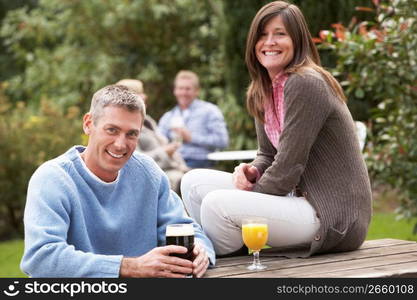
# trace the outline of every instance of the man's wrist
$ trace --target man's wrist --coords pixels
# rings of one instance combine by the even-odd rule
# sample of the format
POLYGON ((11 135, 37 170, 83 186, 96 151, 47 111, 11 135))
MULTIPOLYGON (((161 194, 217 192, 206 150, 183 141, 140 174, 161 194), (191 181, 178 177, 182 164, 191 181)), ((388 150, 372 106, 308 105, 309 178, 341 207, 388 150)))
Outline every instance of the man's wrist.
POLYGON ((133 259, 128 257, 123 257, 121 261, 119 275, 119 277, 131 277, 132 271, 131 273, 133 259))

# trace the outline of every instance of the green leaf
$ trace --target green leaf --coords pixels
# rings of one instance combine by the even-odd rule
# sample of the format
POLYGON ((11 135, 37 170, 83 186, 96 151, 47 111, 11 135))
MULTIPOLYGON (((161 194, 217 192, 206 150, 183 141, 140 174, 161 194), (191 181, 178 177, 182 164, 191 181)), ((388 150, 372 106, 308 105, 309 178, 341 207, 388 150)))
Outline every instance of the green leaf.
POLYGON ((363 98, 365 94, 363 90, 360 88, 359 88, 355 90, 355 97, 360 98, 358 99, 362 99, 363 98))

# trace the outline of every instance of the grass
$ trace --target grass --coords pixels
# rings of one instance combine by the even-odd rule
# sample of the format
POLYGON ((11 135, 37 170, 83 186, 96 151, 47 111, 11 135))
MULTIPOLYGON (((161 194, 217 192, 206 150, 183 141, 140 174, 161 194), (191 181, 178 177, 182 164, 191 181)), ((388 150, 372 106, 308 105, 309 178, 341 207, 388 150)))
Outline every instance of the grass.
POLYGON ((9 277, 27 277, 19 268, 20 261, 22 256, 24 247, 23 240, 13 240, 0 243, 0 278, 9 277))
POLYGON ((399 239, 404 240, 417 241, 417 234, 413 234, 414 224, 417 224, 417 217, 409 220, 403 219, 397 220, 397 214, 393 213, 399 207, 400 199, 398 198, 399 192, 384 185, 378 185, 373 188, 373 208, 374 214, 372 218, 367 237, 367 240, 387 238, 399 239))
POLYGON ((368 240, 387 238, 399 239, 404 240, 417 241, 417 234, 413 234, 413 230, 414 226, 417 222, 417 217, 411 220, 407 220, 403 219, 397 221, 395 213, 382 212, 384 213, 375 213, 371 221, 370 227, 368 232, 367 239, 368 240))

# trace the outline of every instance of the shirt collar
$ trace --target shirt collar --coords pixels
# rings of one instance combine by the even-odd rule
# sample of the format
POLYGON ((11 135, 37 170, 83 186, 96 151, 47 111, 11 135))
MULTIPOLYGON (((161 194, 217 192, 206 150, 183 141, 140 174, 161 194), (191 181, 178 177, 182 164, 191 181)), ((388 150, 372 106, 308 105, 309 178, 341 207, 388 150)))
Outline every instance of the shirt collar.
POLYGON ((274 87, 278 85, 283 83, 287 77, 288 75, 283 71, 281 71, 277 74, 276 74, 272 81, 272 84, 274 87))
POLYGON ((77 157, 81 163, 81 164, 83 168, 91 178, 97 182, 98 182, 101 184, 109 186, 112 185, 116 184, 119 180, 120 170, 118 172, 117 176, 115 180, 111 182, 106 182, 101 179, 90 170, 87 166, 85 162, 81 156, 81 153, 84 152, 85 148, 84 146, 80 146, 75 148, 76 150, 77 157))
POLYGON ((178 104, 177 103, 176 108, 177 112, 181 114, 181 112, 188 111, 192 111, 195 107, 197 105, 198 99, 197 97, 196 99, 194 99, 186 109, 182 110, 178 104))

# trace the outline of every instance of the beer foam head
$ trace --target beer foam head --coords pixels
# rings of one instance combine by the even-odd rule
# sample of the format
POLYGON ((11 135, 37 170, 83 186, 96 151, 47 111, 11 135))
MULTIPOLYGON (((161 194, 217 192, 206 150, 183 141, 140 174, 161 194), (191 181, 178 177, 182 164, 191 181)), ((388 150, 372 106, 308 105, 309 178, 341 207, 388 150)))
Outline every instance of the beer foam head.
POLYGON ((166 236, 187 236, 194 235, 194 229, 192 225, 193 224, 170 224, 172 225, 168 225, 166 229, 166 236))

